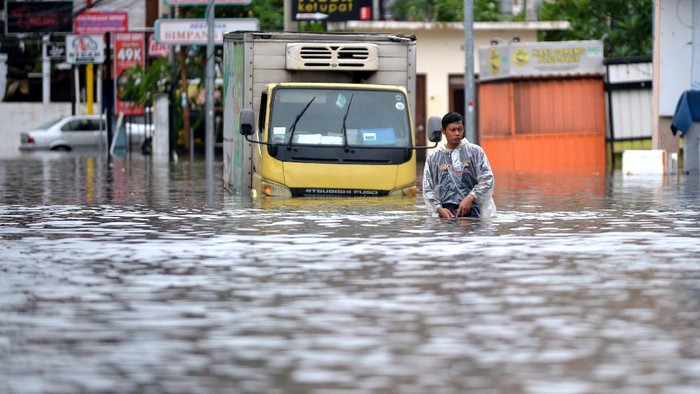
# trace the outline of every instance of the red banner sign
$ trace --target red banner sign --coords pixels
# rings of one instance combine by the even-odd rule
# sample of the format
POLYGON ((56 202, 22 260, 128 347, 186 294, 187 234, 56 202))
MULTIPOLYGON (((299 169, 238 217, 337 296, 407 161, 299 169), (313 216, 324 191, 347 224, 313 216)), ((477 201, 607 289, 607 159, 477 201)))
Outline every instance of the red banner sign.
POLYGON ((128 31, 128 12, 122 11, 106 11, 88 10, 78 15, 74 21, 74 30, 76 34, 102 34, 108 32, 124 32, 128 31))
POLYGON ((158 44, 155 39, 155 35, 150 33, 149 37, 149 41, 148 54, 151 57, 166 58, 168 55, 170 47, 169 45, 158 44))
POLYGON ((115 113, 117 114, 122 113, 126 115, 143 115, 145 111, 143 106, 134 106, 132 102, 123 100, 119 97, 123 91, 123 84, 129 77, 132 67, 139 65, 143 68, 145 64, 145 38, 144 33, 116 33, 114 39, 115 45, 114 49, 115 67, 116 100, 115 113))

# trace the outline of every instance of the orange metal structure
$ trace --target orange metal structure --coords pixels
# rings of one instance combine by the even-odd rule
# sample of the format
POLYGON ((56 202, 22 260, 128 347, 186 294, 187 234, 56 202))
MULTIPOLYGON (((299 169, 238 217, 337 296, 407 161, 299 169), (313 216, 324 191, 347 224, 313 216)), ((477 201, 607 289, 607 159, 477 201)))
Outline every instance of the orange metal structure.
POLYGON ((557 77, 530 79, 512 79, 488 81, 479 83, 478 129, 480 134, 480 144, 484 149, 495 172, 557 172, 604 173, 606 168, 604 80, 600 76, 589 77, 557 77))

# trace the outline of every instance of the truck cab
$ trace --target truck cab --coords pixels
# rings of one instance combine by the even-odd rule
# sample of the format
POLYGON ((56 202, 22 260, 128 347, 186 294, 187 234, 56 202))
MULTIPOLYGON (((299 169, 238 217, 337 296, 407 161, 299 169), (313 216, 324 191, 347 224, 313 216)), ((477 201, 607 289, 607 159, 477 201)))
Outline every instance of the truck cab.
POLYGON ((415 196, 415 166, 412 122, 407 92, 404 87, 364 84, 281 83, 267 85, 262 93, 256 132, 252 133, 251 138, 259 143, 253 154, 253 189, 265 195, 291 197, 322 195, 367 196, 415 196))
POLYGON ((415 90, 415 37, 409 35, 354 33, 234 32, 224 35, 224 187, 236 193, 250 193, 252 197, 357 196, 414 196, 416 192, 416 159, 412 116, 415 90))

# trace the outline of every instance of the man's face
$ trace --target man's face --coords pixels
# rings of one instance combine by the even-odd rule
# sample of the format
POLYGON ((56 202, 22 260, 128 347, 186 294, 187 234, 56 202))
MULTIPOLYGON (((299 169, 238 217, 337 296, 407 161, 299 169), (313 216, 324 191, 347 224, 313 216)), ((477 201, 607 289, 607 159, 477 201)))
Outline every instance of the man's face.
POLYGON ((443 133, 448 143, 452 145, 458 145, 464 136, 464 126, 462 121, 457 121, 459 122, 454 122, 449 124, 443 129, 443 133))

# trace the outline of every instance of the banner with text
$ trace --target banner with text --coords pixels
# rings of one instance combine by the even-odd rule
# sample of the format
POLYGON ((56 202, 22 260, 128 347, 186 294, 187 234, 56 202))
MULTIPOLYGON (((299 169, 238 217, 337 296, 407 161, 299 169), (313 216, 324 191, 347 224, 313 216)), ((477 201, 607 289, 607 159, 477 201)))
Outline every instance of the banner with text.
POLYGON ((602 41, 592 40, 588 41, 560 41, 556 42, 512 43, 489 46, 479 48, 480 81, 510 78, 553 76, 604 75, 605 71, 602 41))
POLYGON ((102 64, 105 58, 104 56, 105 48, 104 37, 101 35, 78 35, 68 34, 66 37, 66 44, 65 48, 66 52, 66 62, 70 64, 102 64))
POLYGON ((292 20, 299 21, 315 21, 338 22, 354 20, 373 20, 372 10, 373 0, 292 0, 292 20))
POLYGON ((145 37, 144 33, 115 33, 114 40, 115 74, 116 75, 115 84, 115 97, 115 114, 122 113, 126 115, 143 115, 145 111, 143 106, 134 106, 133 102, 129 101, 124 98, 124 85, 131 75, 134 66, 139 65, 143 68, 145 64, 145 37))
POLYGON ((128 31, 128 12, 124 11, 86 10, 75 17, 74 26, 74 31, 78 34, 100 34, 108 32, 124 32, 128 31))
MULTIPOLYGON (((154 25, 156 41, 158 44, 179 45, 198 45, 207 44, 208 38, 208 24, 206 19, 158 19, 154 25)), ((216 19, 214 29, 214 43, 218 45, 223 44, 223 35, 228 32, 239 30, 250 31, 255 31, 259 30, 259 21, 255 18, 234 18, 230 19, 216 19)))
POLYGON ((169 52, 170 46, 162 44, 157 44, 155 37, 155 33, 148 33, 148 50, 147 52, 149 57, 156 58, 166 58, 169 52))
POLYGON ((5 28, 8 35, 25 34, 73 33, 73 1, 34 1, 30 2, 24 1, 7 1, 5 12, 7 20, 5 28))

